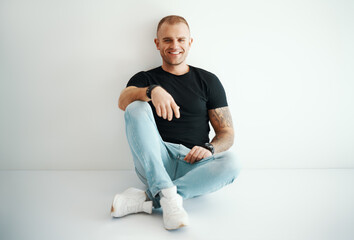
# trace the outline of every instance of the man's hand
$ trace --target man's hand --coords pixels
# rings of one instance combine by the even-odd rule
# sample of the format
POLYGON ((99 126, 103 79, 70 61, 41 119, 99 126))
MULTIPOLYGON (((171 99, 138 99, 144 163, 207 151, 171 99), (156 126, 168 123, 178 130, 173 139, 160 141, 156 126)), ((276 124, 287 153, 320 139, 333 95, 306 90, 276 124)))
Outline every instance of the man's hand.
POLYGON ((156 112, 158 116, 163 118, 164 119, 168 119, 168 121, 171 121, 173 117, 173 112, 176 118, 180 117, 179 107, 175 102, 172 96, 165 90, 163 88, 158 86, 153 89, 151 93, 151 99, 154 106, 155 106, 156 112))
POLYGON ((198 146, 194 146, 189 153, 188 153, 184 159, 185 161, 190 163, 192 164, 197 161, 201 161, 199 160, 212 156, 212 154, 208 149, 198 146))

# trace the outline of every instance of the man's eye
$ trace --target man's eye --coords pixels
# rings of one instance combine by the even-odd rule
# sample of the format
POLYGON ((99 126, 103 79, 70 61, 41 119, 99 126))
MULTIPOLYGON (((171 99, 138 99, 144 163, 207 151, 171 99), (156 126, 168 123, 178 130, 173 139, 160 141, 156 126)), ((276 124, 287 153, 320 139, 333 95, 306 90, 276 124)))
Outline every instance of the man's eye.
POLYGON ((164 40, 164 42, 170 42, 172 40, 164 40))
POLYGON ((178 40, 181 42, 185 42, 185 40, 183 39, 178 40))

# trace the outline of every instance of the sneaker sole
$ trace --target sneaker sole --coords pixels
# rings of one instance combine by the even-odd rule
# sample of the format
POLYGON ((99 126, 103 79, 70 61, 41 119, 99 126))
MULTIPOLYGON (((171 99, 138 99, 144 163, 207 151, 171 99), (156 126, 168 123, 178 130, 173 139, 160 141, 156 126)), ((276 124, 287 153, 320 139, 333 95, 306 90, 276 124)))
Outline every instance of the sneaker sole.
POLYGON ((165 227, 166 230, 175 230, 186 226, 188 225, 182 224, 180 225, 176 228, 167 228, 165 227))

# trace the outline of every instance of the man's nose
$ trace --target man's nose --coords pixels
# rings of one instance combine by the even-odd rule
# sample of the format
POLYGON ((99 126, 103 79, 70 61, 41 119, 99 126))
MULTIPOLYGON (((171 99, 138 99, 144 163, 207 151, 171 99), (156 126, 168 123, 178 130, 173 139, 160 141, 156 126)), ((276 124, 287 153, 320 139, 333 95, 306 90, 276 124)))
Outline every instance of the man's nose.
POLYGON ((172 41, 171 48, 176 49, 178 48, 178 41, 176 40, 174 41, 172 41))

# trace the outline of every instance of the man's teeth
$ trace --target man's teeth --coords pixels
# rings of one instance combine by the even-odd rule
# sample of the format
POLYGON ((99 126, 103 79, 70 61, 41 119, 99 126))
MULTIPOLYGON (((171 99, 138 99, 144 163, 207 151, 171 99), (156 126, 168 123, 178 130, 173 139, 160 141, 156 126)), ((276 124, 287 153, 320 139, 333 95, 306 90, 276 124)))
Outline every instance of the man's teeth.
POLYGON ((172 54, 179 54, 179 52, 169 52, 172 54))

